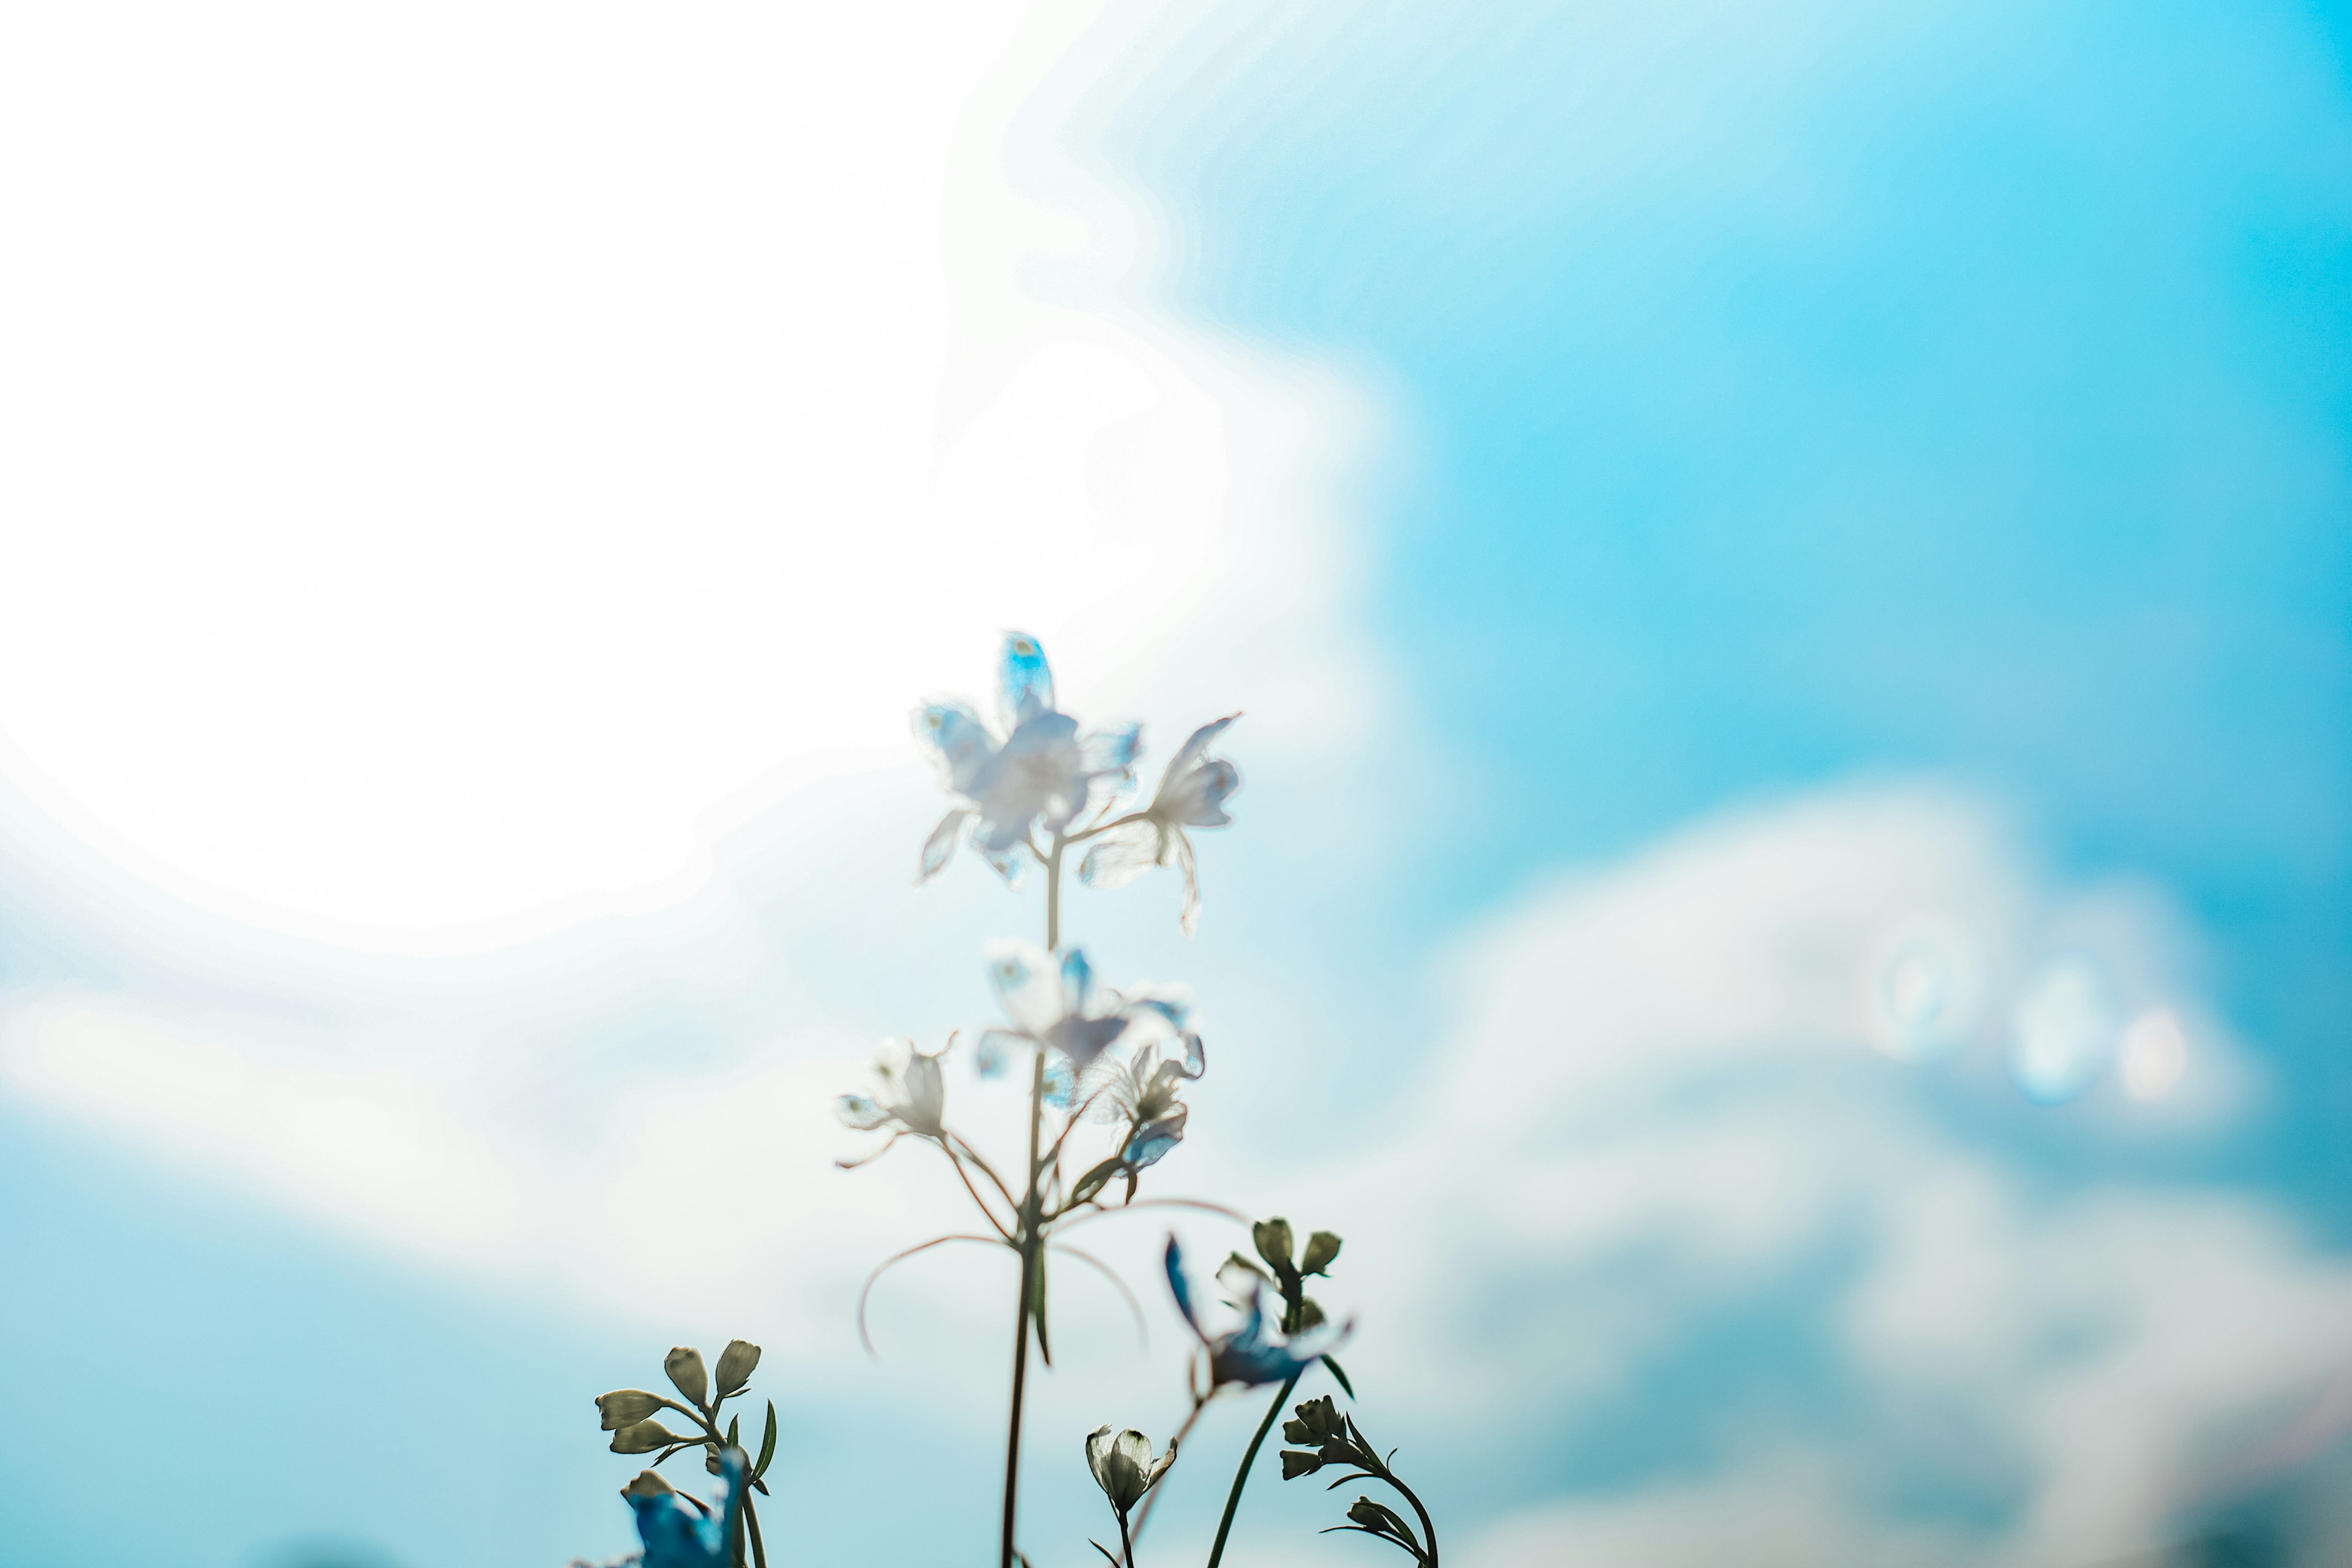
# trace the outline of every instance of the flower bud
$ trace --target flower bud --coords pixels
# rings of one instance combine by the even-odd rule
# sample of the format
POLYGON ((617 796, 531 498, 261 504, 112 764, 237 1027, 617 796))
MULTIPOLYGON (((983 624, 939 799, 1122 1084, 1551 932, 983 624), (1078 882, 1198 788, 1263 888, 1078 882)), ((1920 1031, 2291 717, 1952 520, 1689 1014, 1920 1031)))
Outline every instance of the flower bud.
POLYGON ((1300 1272, 1305 1275, 1322 1275, 1339 1253, 1342 1244, 1341 1238, 1328 1231, 1316 1231, 1309 1236, 1300 1267, 1300 1272))
POLYGON ((611 1451, 621 1454, 636 1454, 651 1452, 678 1442, 680 1438, 656 1420, 649 1419, 625 1426, 615 1431, 610 1446, 611 1451))
POLYGON ((665 1370, 673 1384, 693 1405, 700 1406, 705 1404, 709 1389, 708 1373, 698 1349, 689 1347, 677 1347, 672 1349, 665 1359, 665 1370))
POLYGON ((642 1471, 622 1489, 625 1496, 653 1498, 671 1493, 674 1489, 666 1479, 654 1470, 648 1469, 642 1471))
POLYGON ((1255 1250, 1278 1277, 1292 1269, 1293 1240, 1290 1227, 1285 1219, 1277 1217, 1255 1223, 1251 1229, 1255 1250))
POLYGON ((597 1396, 595 1403, 600 1411, 602 1430, 612 1431, 646 1419, 661 1407, 662 1402, 657 1396, 639 1390, 621 1390, 597 1396))
POLYGON ((719 1357, 716 1371, 717 1390, 721 1398, 732 1394, 743 1387, 758 1365, 761 1353, 761 1347, 740 1339, 730 1341, 719 1357))

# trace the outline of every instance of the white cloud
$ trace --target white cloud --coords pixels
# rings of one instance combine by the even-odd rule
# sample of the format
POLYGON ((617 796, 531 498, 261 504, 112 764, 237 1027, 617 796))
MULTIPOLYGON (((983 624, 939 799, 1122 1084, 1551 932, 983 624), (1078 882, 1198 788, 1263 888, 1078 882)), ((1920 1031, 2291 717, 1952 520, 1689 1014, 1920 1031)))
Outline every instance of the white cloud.
POLYGON ((1060 656, 1079 702, 1113 689, 1200 718, 1245 668, 1289 746, 1328 742, 1363 704, 1320 485, 1363 431, 1362 401, 1330 376, 1188 340, 1100 305, 1150 227, 1125 198, 1064 167, 1049 134, 1006 151, 1010 120, 1087 28, 1095 6, 999 4, 719 9, 656 27, 552 6, 424 5, 381 16, 277 7, 99 6, 9 28, 0 56, 0 125, 44 156, 8 163, 0 190, 28 236, 0 265, 0 414, 16 435, 0 508, 11 520, 10 570, 0 582, 0 770, 16 791, 0 834, 55 860, 96 847, 142 882, 233 921, 356 948, 489 952, 609 912, 673 903, 710 873, 709 841, 812 776, 913 773, 903 719, 912 698, 943 684, 980 685, 996 629, 1024 624, 1060 656), (1039 294, 1035 262, 1077 248, 1052 286, 1090 308, 1039 294))

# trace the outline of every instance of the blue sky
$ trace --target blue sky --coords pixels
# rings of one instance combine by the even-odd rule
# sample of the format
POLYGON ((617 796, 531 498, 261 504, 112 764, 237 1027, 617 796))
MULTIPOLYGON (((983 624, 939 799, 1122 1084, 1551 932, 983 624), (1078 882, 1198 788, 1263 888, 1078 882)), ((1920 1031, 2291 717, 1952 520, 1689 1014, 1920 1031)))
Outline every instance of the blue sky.
MULTIPOLYGON (((0 1374, 34 1403, 0 1444, 0 1528, 43 1563, 270 1568, 562 1562, 628 1544, 587 1395, 649 1377, 672 1340, 761 1339, 810 1556, 983 1560, 1003 1326, 954 1310, 989 1275, 928 1264, 879 1304, 887 1363, 861 1359, 845 1310, 865 1267, 945 1210, 909 1160, 841 1177, 824 1109, 880 1036, 980 1023, 979 942, 1035 922, 970 864, 918 894, 904 874, 938 805, 900 725, 918 698, 983 688, 1001 626, 1037 630, 1083 713, 1146 716, 1153 745, 1238 707, 1239 824, 1203 849, 1209 914, 1186 944, 1163 878, 1072 906, 1108 973, 1194 980, 1214 1026, 1184 1182, 1347 1230, 1370 1426, 1423 1462, 1468 1562, 2013 1564, 2092 1563, 2229 1523, 2311 1552, 2342 1542, 2352 1316, 2352 541, 2345 340, 2352 265, 2352 121, 2341 20, 2311 8, 1181 5, 1133 13, 1009 5, 798 21, 726 13, 687 24, 426 7, 398 26, 190 33, 159 10, 20 39, 10 113, 72 154, 5 166, 49 242, 13 262, 14 586, 0 583, 0 1374), (2187 1030, 2188 1074, 2029 1104, 2004 1063, 2070 963, 2108 987, 2102 1046, 2155 1018, 2187 1030), (1931 941, 1965 1005, 1936 1060, 1895 1062, 1866 1000, 1909 942, 1931 941)), ((1136 1360, 1116 1305, 1082 1299, 1033 1428, 1038 1565, 1080 1562, 1093 1508, 1070 1436, 1104 1419, 1173 1426, 1171 1325, 1136 1360)), ((1246 1565, 1356 1562, 1268 1478, 1246 1565)), ((1203 1542, 1219 1488, 1195 1472, 1159 1528, 1171 1558, 1203 1542)), ((1253 1414, 1221 1408, 1196 1448, 1223 1465, 1253 1414)))

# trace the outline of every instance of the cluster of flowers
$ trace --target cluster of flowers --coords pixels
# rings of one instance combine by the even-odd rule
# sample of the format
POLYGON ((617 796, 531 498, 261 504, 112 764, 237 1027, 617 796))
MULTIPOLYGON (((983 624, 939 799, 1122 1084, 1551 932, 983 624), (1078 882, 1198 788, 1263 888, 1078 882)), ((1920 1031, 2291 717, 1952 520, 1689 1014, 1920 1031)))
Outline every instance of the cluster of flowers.
MULTIPOLYGON (((1083 848, 1077 876, 1094 888, 1118 888, 1160 867, 1181 874, 1181 927, 1192 935, 1201 908, 1193 832, 1230 824, 1225 804, 1241 782, 1234 764, 1211 752, 1238 714, 1201 725, 1173 754, 1148 803, 1134 798, 1143 730, 1136 723, 1088 731, 1057 706, 1050 667, 1036 639, 1015 632, 1003 640, 995 726, 961 700, 933 700, 915 711, 915 734, 933 756, 952 804, 921 846, 918 882, 938 876, 963 843, 1014 888, 1034 864, 1046 879, 1045 946, 1003 940, 986 947, 987 973, 1005 1021, 980 1035, 971 1056, 981 1078, 999 1078, 1019 1062, 1029 1071, 1028 1146, 1022 1163, 991 1159, 949 1124, 945 1059, 953 1042, 928 1053, 906 1037, 885 1042, 871 1089, 838 1100, 839 1120, 884 1141, 845 1169, 865 1164, 908 1138, 940 1150, 990 1228, 989 1234, 934 1237, 884 1260, 866 1289, 897 1261, 953 1240, 1003 1246, 1020 1259, 1001 1546, 1002 1568, 1028 1561, 1016 1545, 1023 1414, 1031 1343, 1049 1367, 1047 1258, 1074 1253, 1059 1233, 1082 1222, 1157 1204, 1244 1216, 1197 1200, 1138 1197, 1141 1177, 1182 1143, 1190 1113, 1180 1092, 1206 1071, 1206 1053, 1187 989, 1150 984, 1116 990, 1099 984, 1084 951, 1061 942, 1061 882, 1066 856, 1083 848), (1085 1125, 1113 1129, 1099 1159, 1080 1158, 1072 1135, 1085 1125)), ((1251 1226, 1254 1260, 1235 1251, 1218 1270, 1223 1311, 1199 1294, 1174 1234, 1165 1246, 1165 1281, 1196 1342, 1189 1362, 1190 1413, 1162 1452, 1140 1431, 1101 1426, 1084 1439, 1086 1459, 1118 1524, 1119 1551, 1092 1543, 1117 1568, 1132 1568, 1137 1542, 1185 1436, 1211 1401, 1231 1391, 1276 1385, 1274 1400, 1237 1467, 1208 1563, 1217 1568, 1253 1462, 1299 1380, 1319 1363, 1351 1400, 1355 1393, 1332 1354, 1351 1332, 1306 1293, 1307 1279, 1325 1276, 1342 1248, 1337 1235, 1317 1230, 1299 1250, 1289 1225, 1277 1217, 1251 1226)), ((642 1568, 766 1568, 753 1492, 763 1495, 777 1436, 772 1405, 756 1460, 739 1445, 736 1421, 719 1429, 719 1406, 742 1390, 760 1352, 739 1340, 721 1356, 715 1395, 698 1352, 673 1350, 665 1369, 686 1403, 630 1389, 597 1400, 615 1453, 657 1453, 655 1464, 698 1447, 722 1489, 711 1503, 685 1497, 648 1468, 624 1489, 643 1539, 642 1568), (696 1430, 677 1434, 657 1418, 664 1410, 687 1416, 696 1430)), ((1286 1479, 1337 1461, 1399 1490, 1420 1517, 1420 1534, 1391 1510, 1362 1499, 1339 1528, 1376 1534, 1436 1568, 1436 1535, 1421 1506, 1328 1396, 1298 1405, 1285 1436, 1314 1451, 1283 1455, 1286 1479)))

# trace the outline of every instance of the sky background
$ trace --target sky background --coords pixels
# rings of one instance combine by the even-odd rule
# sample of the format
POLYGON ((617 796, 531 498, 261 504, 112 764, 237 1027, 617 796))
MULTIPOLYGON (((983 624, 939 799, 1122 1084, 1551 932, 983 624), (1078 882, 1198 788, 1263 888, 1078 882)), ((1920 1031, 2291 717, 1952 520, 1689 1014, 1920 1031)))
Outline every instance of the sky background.
MULTIPOLYGON (((1341 1231, 1360 1417, 1423 1489, 1462 1562, 2074 1568, 2177 1547, 2183 1562, 2322 1565, 2352 1552, 2352 28, 2334 6, 1841 6, 884 4, 808 18, 737 8, 98 6, 0 20, 0 1373, 18 1403, 0 1447, 0 1533, 42 1564, 370 1568, 600 1561, 634 1544, 589 1398, 656 1380, 667 1345, 756 1339, 784 1432, 767 1534, 781 1562, 989 1559, 1010 1281, 997 1258, 927 1256, 876 1292, 874 1363, 851 1321, 866 1269, 955 1221, 955 1189, 912 1150, 846 1174, 831 1096, 860 1086, 876 1039, 988 1023, 981 944, 1042 921, 974 861, 908 886, 938 793, 904 726, 917 700, 987 689, 1003 627, 1043 637, 1072 711, 1146 721, 1146 781, 1192 726, 1238 708, 1236 825, 1202 843, 1205 915, 1186 942, 1171 876, 1071 900, 1070 924, 1108 980, 1187 980, 1202 997, 1212 1068, 1160 1185, 1341 1231)), ((1156 1220, 1098 1227, 1147 1302, 1147 1350, 1108 1288, 1059 1287, 1056 1369, 1033 1405, 1027 1546, 1040 1568, 1083 1563, 1103 1521, 1077 1441, 1103 1421, 1167 1433, 1183 1415, 1179 1323, 1150 1285, 1156 1220)), ((1379 1549, 1314 1532, 1339 1507, 1267 1468, 1229 1562, 1322 1568, 1379 1549)), ((1200 1555, 1254 1408, 1204 1418, 1142 1556, 1200 1555)), ((1010 1096, 952 1071, 950 1110, 985 1139, 1016 1135, 1010 1096)))

